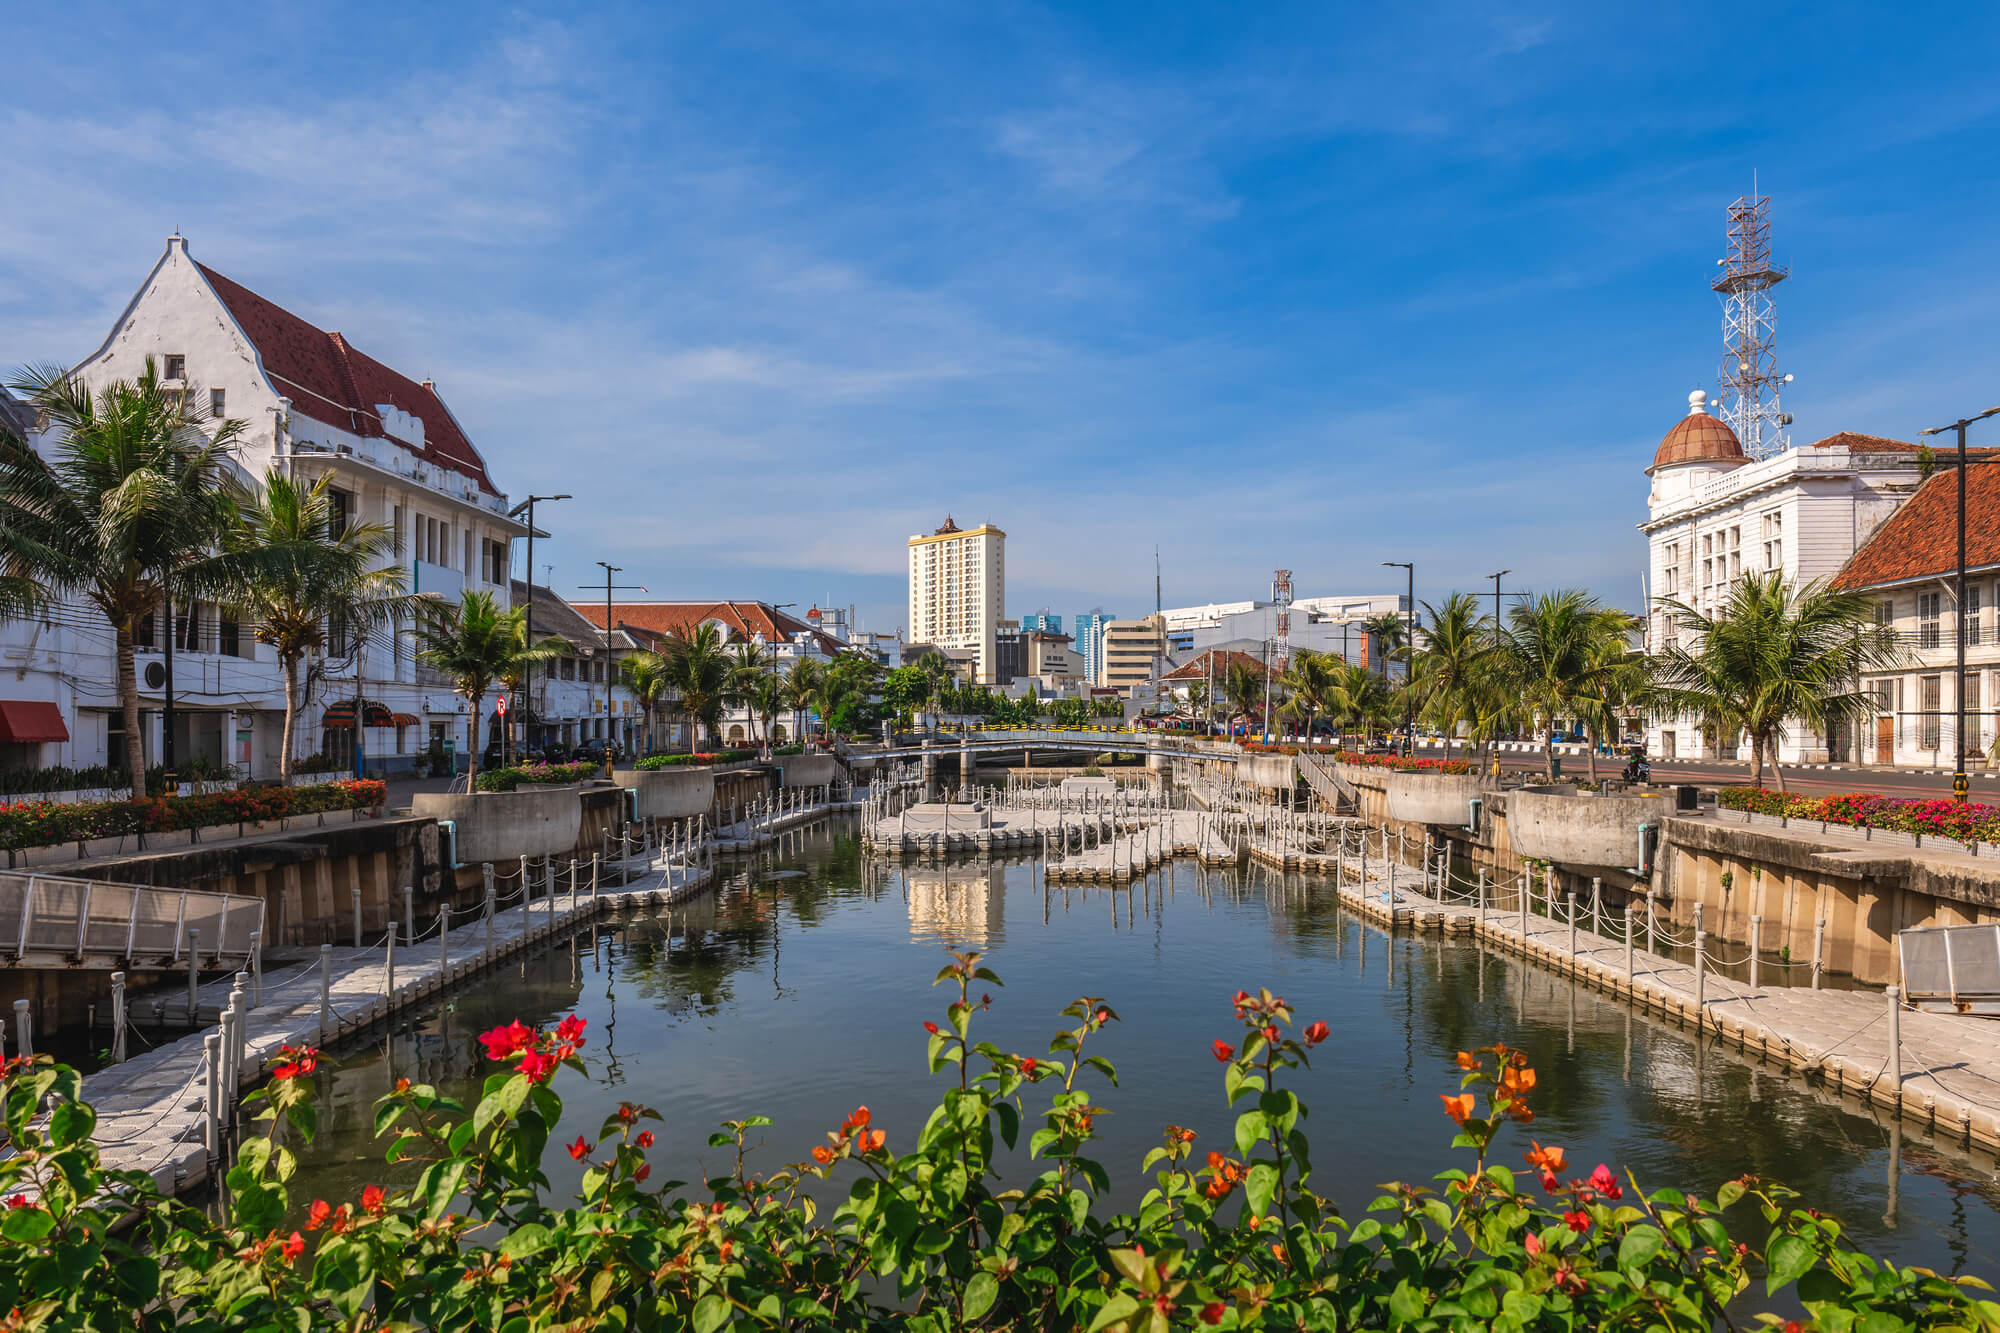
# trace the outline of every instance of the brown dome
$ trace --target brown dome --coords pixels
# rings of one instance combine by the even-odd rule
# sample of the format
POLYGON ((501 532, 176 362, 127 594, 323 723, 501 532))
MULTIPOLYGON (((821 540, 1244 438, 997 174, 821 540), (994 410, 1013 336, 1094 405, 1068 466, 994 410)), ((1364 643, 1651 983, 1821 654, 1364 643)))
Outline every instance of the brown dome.
POLYGON ((1727 423, 1707 413, 1705 392, 1698 390, 1689 395, 1690 411, 1668 431, 1661 441, 1649 472, 1662 467, 1691 463, 1704 463, 1734 465, 1748 462, 1737 435, 1727 423))

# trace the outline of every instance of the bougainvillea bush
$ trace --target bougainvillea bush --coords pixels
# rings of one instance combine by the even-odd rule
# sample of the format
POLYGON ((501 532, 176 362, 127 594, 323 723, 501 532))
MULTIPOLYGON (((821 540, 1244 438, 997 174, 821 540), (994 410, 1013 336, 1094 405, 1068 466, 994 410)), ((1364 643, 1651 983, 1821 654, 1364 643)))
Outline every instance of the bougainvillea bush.
POLYGON ((538 761, 489 769, 481 772, 476 780, 478 789, 482 791, 512 791, 523 785, 568 785, 581 783, 602 775, 602 764, 591 761, 555 764, 538 761))
MULTIPOLYGON (((746 1144, 767 1119, 729 1121, 708 1140, 728 1164, 698 1187, 652 1177, 653 1111, 630 1103, 582 1132, 562 1127, 557 1075, 583 1069, 584 1024, 573 1016, 546 1032, 515 1022, 482 1038, 496 1067, 471 1109, 407 1079, 378 1102, 374 1120, 390 1161, 421 1167, 413 1183, 318 1199, 291 1147, 313 1133, 312 1051, 286 1051, 249 1104, 244 1141, 213 1212, 159 1199, 149 1175, 102 1169, 76 1071, 42 1061, 5 1067, 5 1128, 17 1153, 0 1162, 0 1302, 9 1329, 558 1330, 1002 1329, 1130 1332, 1175 1329, 1701 1330, 1804 1325, 1755 1308, 1779 1300, 1820 1328, 1861 1331, 1993 1327, 2000 1317, 1982 1282, 1880 1264, 1849 1248, 1838 1222, 1795 1205, 1781 1185, 1747 1176, 1701 1198, 1598 1163, 1586 1171, 1559 1146, 1529 1139, 1536 1074, 1520 1053, 1498 1045, 1458 1055, 1463 1080, 1440 1107, 1457 1158, 1429 1182, 1393 1185, 1351 1216, 1315 1191, 1306 1109, 1287 1084, 1330 1037, 1324 1020, 1298 1028, 1291 1005, 1267 991, 1234 995, 1235 1031, 1213 1042, 1224 1097, 1239 1110, 1231 1140, 1207 1146, 1172 1124, 1137 1168, 1152 1184, 1132 1214, 1106 1207, 1113 1167, 1091 1155, 1113 1067, 1089 1047, 1117 1013, 1094 996, 1073 1003, 1045 1055, 1005 1051, 972 1035, 997 977, 966 953, 939 973, 956 995, 927 1030, 929 1070, 947 1077, 940 1104, 923 1125, 879 1125, 862 1106, 830 1128, 805 1161, 758 1167, 746 1144), (586 1167, 574 1197, 556 1198, 540 1164, 553 1143, 586 1167), (1040 1173, 1025 1183, 1004 1184, 995 1163, 1024 1137, 1040 1173)), ((1365 1151, 1331 1124, 1320 1150, 1365 1151)))
POLYGON ((1402 772, 1415 772, 1451 775, 1466 775, 1473 771, 1471 762, 1467 760, 1411 756, 1371 754, 1341 751, 1330 756, 1338 762, 1366 767, 1382 768, 1402 772))
POLYGON ((1967 841, 2000 842, 2000 807, 1945 798, 1923 799, 1896 798, 1874 793, 1850 793, 1821 797, 1799 795, 1753 787, 1729 787, 1718 793, 1718 805, 1773 816, 1878 828, 1967 841))
POLYGON ((755 756, 757 751, 749 749, 734 749, 717 752, 703 752, 655 755, 639 759, 634 766, 641 770, 654 771, 667 767, 690 766, 706 766, 755 756))
POLYGON ((385 801, 386 785, 378 780, 351 780, 297 787, 257 786, 194 796, 154 796, 141 800, 78 803, 24 802, 0 805, 0 848, 18 849, 145 832, 162 832, 236 824, 259 823, 294 815, 379 807, 385 801))

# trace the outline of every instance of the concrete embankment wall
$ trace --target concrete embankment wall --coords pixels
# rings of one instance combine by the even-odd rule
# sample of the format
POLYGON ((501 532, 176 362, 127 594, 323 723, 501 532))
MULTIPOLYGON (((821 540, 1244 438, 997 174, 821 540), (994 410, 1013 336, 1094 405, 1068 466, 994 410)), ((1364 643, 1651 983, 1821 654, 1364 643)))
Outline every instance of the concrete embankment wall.
POLYGON ((801 754, 781 758, 777 761, 780 769, 782 785, 787 788, 820 787, 848 781, 847 768, 837 756, 824 754, 801 754))

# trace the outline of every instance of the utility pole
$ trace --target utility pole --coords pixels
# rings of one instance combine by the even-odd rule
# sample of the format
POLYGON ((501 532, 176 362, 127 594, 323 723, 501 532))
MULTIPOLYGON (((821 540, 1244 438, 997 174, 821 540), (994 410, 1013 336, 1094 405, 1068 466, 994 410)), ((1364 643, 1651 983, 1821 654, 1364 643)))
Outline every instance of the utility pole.
MULTIPOLYGON (((1384 567, 1404 567, 1408 576, 1408 593, 1403 617, 1406 655, 1413 658, 1414 640, 1414 562, 1383 561, 1384 567)), ((1408 671, 1406 666, 1405 698, 1406 708, 1406 720, 1404 736, 1404 751, 1406 755, 1414 753, 1414 735, 1413 698, 1408 688, 1408 671)))
POLYGON ((613 585, 613 575, 623 569, 598 559, 597 564, 605 570, 604 594, 605 598, 605 688, 603 708, 605 735, 603 758, 604 775, 608 779, 612 775, 611 722, 611 704, 612 692, 615 687, 614 656, 614 625, 612 610, 614 589, 648 591, 643 585, 613 585))
POLYGON ((1925 429, 1922 433, 1928 436, 1951 430, 1956 433, 1956 563, 1954 619, 1956 639, 1954 694, 1956 709, 1955 745, 1956 757, 1953 785, 1953 799, 1962 803, 1969 798, 1969 781, 1966 769, 1965 710, 1965 664, 1967 640, 1965 617, 1966 595, 1966 430, 1971 423, 2000 414, 2000 405, 1976 415, 1960 419, 1946 426, 1925 429))
MULTIPOLYGON (((532 577, 535 529, 535 507, 538 502, 564 501, 573 498, 569 493, 547 495, 530 495, 510 512, 510 517, 526 513, 527 545, 524 571, 527 590, 524 639, 529 646, 533 643, 533 616, 534 586, 532 577)), ((523 699, 517 701, 515 711, 522 715, 522 739, 524 744, 531 739, 527 717, 528 709, 522 706, 532 700, 532 679, 533 663, 523 665, 522 684, 523 699)), ((477 745, 480 727, 479 719, 475 717, 472 721, 473 732, 472 743, 477 745)))

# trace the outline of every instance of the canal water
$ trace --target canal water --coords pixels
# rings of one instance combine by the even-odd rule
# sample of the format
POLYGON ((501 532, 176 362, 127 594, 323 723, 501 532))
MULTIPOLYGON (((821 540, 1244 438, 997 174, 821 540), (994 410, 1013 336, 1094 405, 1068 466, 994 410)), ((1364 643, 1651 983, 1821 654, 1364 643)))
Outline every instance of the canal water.
MULTIPOLYGON (((1330 884, 1297 875, 1170 866, 1130 892, 1045 885, 1030 860, 906 867, 861 857, 851 824, 831 820, 794 834, 784 849, 744 863, 714 896, 612 918, 514 960, 448 996, 433 1010, 321 1063, 321 1135, 306 1152, 302 1177, 334 1201, 415 1173, 383 1166, 369 1105, 401 1076, 434 1083, 470 1102, 488 1071, 476 1034, 512 1019, 548 1024, 573 1011, 587 1020, 589 1080, 561 1073, 568 1140, 627 1099, 661 1111, 653 1178, 699 1180, 726 1167, 705 1137, 725 1118, 769 1115, 757 1161, 767 1170, 802 1158, 856 1106, 866 1104, 893 1148, 910 1143, 946 1085, 926 1072, 924 1020, 943 1021, 949 988, 930 984, 948 948, 981 950, 1002 979, 974 1034, 1020 1054, 1044 1055, 1064 1004, 1085 994, 1104 998, 1122 1017, 1091 1045, 1117 1066, 1121 1086, 1096 1088, 1105 1140, 1096 1146, 1126 1207, 1150 1184, 1136 1168, 1170 1122, 1197 1130, 1196 1149, 1230 1147, 1232 1119, 1209 1043, 1238 1037, 1229 995, 1267 985, 1294 1004, 1301 1024, 1325 1018, 1334 1033, 1292 1085, 1309 1106, 1317 1187, 1358 1217, 1378 1185, 1464 1165, 1438 1095, 1458 1089, 1452 1053, 1501 1040, 1527 1051, 1539 1072, 1534 1137, 1566 1148, 1577 1175, 1601 1162, 1634 1169, 1643 1184, 1704 1190, 1748 1172, 1787 1181, 1812 1205, 1841 1217, 1871 1253, 1952 1273, 2000 1270, 2000 1179, 1990 1158, 1930 1145, 1777 1071, 1761 1069, 1595 994, 1472 943, 1386 934, 1338 910, 1330 884)), ((573 1186, 578 1170, 553 1139, 546 1169, 560 1191, 573 1186)), ((1504 1130, 1499 1159, 1517 1164, 1527 1136, 1504 1130)))

